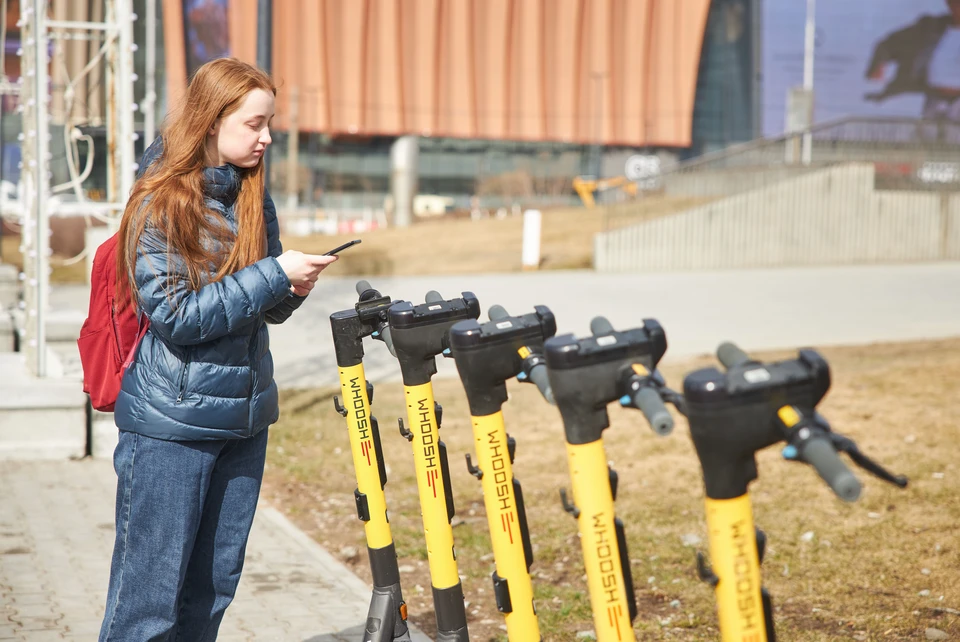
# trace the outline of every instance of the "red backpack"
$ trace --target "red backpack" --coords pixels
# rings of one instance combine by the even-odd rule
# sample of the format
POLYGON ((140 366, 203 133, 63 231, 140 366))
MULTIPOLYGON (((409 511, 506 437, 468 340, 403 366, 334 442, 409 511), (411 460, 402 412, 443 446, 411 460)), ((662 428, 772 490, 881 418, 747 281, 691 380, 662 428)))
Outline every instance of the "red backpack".
POLYGON ((91 274, 91 289, 88 316, 82 326, 78 343, 83 373, 83 391, 89 395, 94 409, 112 413, 120 390, 123 374, 135 358, 137 348, 150 324, 145 316, 140 320, 135 307, 129 303, 118 309, 116 298, 116 258, 118 235, 114 234, 97 248, 91 274))

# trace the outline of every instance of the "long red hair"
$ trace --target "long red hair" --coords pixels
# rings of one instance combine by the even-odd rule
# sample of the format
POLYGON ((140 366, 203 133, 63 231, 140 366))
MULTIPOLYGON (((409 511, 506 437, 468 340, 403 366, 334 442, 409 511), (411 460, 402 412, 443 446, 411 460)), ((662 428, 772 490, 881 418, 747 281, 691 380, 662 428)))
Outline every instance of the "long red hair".
POLYGON ((135 300, 138 295, 134 277, 139 241, 146 226, 157 229, 167 244, 168 260, 175 254, 183 262, 189 287, 196 290, 206 283, 218 280, 263 258, 266 253, 266 238, 263 211, 264 187, 264 166, 262 158, 253 168, 240 169, 241 184, 234 212, 238 229, 235 235, 221 222, 221 216, 211 216, 204 200, 204 174, 207 134, 216 121, 237 111, 251 90, 260 89, 276 94, 276 87, 269 75, 254 66, 232 58, 223 58, 206 63, 198 69, 189 84, 179 109, 170 116, 162 129, 163 149, 161 157, 136 181, 122 217, 119 232, 117 253, 118 301, 135 300))

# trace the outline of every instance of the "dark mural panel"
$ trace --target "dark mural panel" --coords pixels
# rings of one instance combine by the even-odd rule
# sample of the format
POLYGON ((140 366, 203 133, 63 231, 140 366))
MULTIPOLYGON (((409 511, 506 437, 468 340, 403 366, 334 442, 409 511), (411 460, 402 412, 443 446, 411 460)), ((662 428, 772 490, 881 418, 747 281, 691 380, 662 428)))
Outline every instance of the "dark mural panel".
MULTIPOLYGON (((960 122, 960 0, 820 0, 817 4, 814 80, 815 94, 814 119, 818 122, 849 116, 889 116, 915 118, 944 119, 960 122)), ((767 0, 764 8, 763 41, 763 130, 766 135, 777 135, 784 131, 787 92, 790 87, 802 85, 806 3, 802 0, 767 0)))

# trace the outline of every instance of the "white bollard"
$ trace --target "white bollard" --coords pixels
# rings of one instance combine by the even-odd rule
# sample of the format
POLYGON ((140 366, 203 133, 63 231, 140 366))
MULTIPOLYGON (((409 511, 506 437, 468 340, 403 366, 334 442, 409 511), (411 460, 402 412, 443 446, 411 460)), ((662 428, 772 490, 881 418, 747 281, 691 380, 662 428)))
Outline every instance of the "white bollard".
POLYGON ((539 268, 540 260, 541 224, 542 217, 540 210, 526 210, 523 215, 522 263, 523 270, 535 270, 539 268))

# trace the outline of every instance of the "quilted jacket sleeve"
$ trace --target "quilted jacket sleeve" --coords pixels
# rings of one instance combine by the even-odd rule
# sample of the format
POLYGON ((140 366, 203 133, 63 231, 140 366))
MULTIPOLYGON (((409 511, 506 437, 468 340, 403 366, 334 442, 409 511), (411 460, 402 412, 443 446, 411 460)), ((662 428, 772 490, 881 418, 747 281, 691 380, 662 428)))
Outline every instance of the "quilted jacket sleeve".
POLYGON ((193 345, 213 340, 227 335, 237 328, 254 321, 292 295, 290 282, 275 258, 267 257, 216 282, 208 284, 195 291, 189 288, 186 270, 181 259, 175 255, 168 255, 166 242, 155 228, 148 227, 141 237, 135 275, 143 311, 149 316, 152 331, 166 341, 178 345, 193 345))
MULTIPOLYGON (((269 193, 265 191, 264 196, 264 211, 267 235, 268 257, 278 257, 283 251, 280 240, 279 225, 275 206, 269 193)), ((266 322, 273 324, 280 324, 287 320, 306 298, 291 294, 291 295, 266 312, 266 322)))

